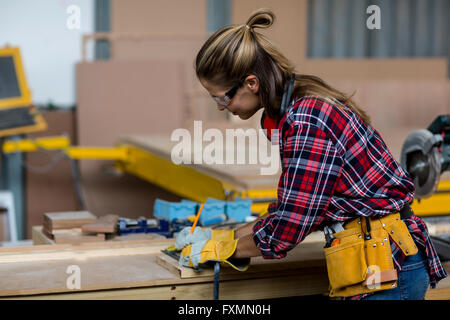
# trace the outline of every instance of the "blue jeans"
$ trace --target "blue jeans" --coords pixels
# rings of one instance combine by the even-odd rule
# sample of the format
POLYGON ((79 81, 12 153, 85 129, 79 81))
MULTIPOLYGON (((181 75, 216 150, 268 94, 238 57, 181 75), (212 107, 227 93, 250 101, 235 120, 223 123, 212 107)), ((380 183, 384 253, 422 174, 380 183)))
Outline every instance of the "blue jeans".
POLYGON ((402 271, 398 273, 397 287, 393 289, 385 290, 377 292, 363 299, 366 300, 423 300, 429 285, 429 277, 427 265, 427 258, 420 250, 415 256, 407 256, 402 265, 402 271))

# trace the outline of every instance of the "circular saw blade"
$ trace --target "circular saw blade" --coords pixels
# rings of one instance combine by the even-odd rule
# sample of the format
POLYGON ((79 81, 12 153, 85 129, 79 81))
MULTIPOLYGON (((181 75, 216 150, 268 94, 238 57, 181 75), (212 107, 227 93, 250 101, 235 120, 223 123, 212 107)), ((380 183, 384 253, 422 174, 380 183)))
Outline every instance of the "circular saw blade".
POLYGON ((440 159, 441 155, 436 145, 437 142, 434 135, 429 130, 415 130, 406 139, 402 149, 401 159, 401 163, 404 169, 406 169, 413 179, 415 186, 415 197, 419 199, 426 198, 432 195, 435 191, 439 182, 441 171, 441 163, 440 159))

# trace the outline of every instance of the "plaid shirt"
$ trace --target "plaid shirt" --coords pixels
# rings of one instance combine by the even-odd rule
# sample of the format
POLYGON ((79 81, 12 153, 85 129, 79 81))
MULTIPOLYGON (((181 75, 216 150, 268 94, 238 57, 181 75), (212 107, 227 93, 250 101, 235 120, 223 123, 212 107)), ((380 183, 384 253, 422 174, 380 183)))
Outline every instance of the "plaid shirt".
MULTIPOLYGON (((278 201, 269 205, 269 215, 264 219, 256 223, 253 228, 253 239, 265 259, 277 259, 285 257, 288 251, 300 243, 307 235, 316 230, 322 230, 325 225, 346 221, 361 216, 381 217, 390 213, 398 212, 407 204, 412 202, 414 197, 414 184, 407 174, 393 157, 377 131, 372 126, 365 124, 357 114, 336 100, 327 100, 311 95, 295 99, 278 123, 263 115, 261 122, 262 127, 268 130, 268 138, 277 139, 280 147, 282 171, 278 186, 278 201), (278 129, 279 134, 275 138, 269 129, 278 129)), ((419 217, 414 216, 404 221, 417 245, 427 255, 431 288, 435 287, 438 281, 447 276, 429 237, 426 225, 419 217)), ((391 247, 395 268, 401 271, 401 265, 405 257, 399 247, 391 240, 391 247)), ((350 299, 359 299, 369 294, 352 297, 350 299)))

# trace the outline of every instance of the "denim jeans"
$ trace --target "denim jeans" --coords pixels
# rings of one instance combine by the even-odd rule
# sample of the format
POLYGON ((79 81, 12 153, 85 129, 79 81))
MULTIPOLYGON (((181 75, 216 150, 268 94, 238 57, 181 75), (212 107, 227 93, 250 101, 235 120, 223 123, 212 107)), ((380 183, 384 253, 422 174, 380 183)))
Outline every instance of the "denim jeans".
POLYGON ((407 256, 402 265, 402 270, 398 274, 397 287, 393 289, 385 290, 377 292, 363 299, 366 300, 423 300, 429 285, 429 277, 427 265, 427 257, 419 250, 418 254, 411 256, 407 256))

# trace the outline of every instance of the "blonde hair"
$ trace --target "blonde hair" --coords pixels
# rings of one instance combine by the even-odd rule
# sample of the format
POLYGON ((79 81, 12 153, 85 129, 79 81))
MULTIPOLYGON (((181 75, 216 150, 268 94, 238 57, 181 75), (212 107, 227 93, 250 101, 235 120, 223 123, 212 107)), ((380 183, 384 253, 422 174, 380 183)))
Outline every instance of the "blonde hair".
MULTIPOLYGON (((247 22, 243 25, 231 25, 225 26, 215 32, 204 44, 197 55, 195 65, 197 78, 206 80, 223 87, 230 87, 246 76, 251 74, 257 76, 259 80, 261 103, 268 115, 275 119, 278 115, 285 84, 294 72, 294 66, 268 38, 254 30, 269 28, 274 23, 275 15, 269 9, 258 9, 251 14, 247 22)), ((338 90, 331 87, 321 79, 312 75, 296 74, 293 92, 293 97, 302 97, 306 95, 317 95, 342 109, 349 108, 356 112, 365 123, 369 124, 370 120, 367 114, 348 96, 338 90)))

